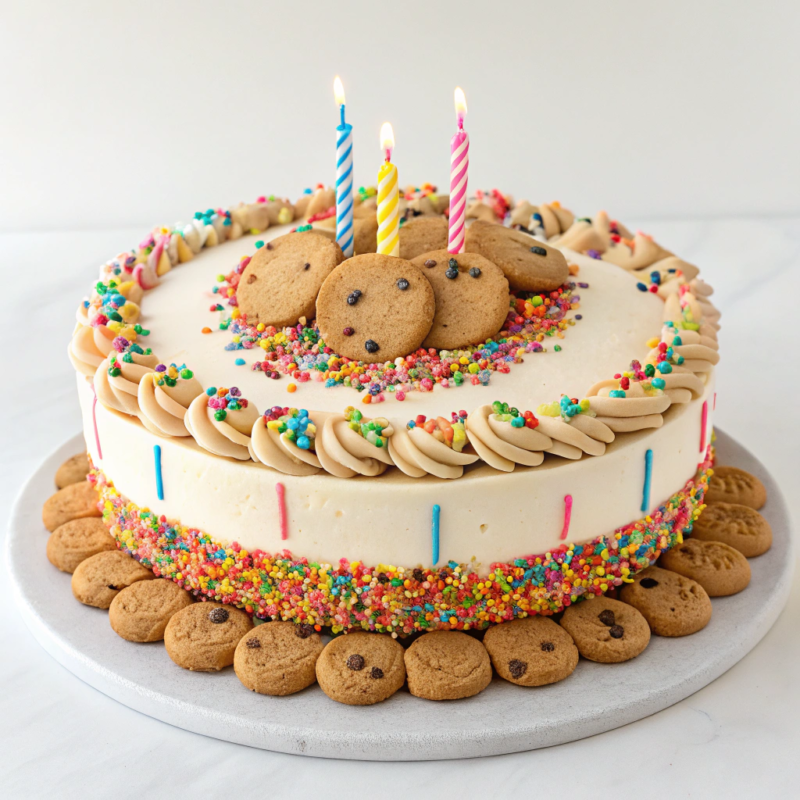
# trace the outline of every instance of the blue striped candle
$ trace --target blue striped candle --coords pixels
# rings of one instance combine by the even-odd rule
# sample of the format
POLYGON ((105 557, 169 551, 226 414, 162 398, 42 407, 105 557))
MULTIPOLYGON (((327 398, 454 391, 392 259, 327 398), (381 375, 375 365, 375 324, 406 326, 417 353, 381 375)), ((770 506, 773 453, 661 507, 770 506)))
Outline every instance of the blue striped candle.
POLYGON ((336 101, 340 108, 340 124, 336 129, 337 136, 336 143, 336 179, 335 183, 336 201, 336 240, 347 259, 353 255, 353 189, 352 126, 345 121, 345 97, 343 88, 338 75, 334 83, 336 101))

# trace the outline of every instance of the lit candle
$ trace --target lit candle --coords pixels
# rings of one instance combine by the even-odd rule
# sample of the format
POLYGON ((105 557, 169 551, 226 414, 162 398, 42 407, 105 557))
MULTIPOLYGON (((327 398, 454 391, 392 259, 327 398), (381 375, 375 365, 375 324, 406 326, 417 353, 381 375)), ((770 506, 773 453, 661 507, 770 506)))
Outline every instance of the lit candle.
POLYGON ((346 258, 353 256, 353 180, 352 171, 353 167, 352 150, 352 126, 345 122, 345 95, 340 78, 336 76, 334 83, 334 90, 336 102, 340 109, 340 123, 336 129, 337 136, 336 143, 336 180, 335 184, 336 198, 336 239, 346 258))
POLYGON ((451 140, 450 210, 449 223, 448 252, 452 254, 459 254, 464 252, 465 239, 465 217, 469 160, 469 137, 463 128, 467 107, 465 97, 461 87, 456 87, 455 92, 455 107, 457 116, 458 130, 451 140))
POLYGON ((381 254, 399 256, 399 196, 397 168, 391 161, 391 155, 395 144, 392 126, 388 123, 384 123, 381 130, 381 146, 385 153, 385 161, 381 166, 378 173, 377 219, 379 224, 377 238, 377 252, 381 254))

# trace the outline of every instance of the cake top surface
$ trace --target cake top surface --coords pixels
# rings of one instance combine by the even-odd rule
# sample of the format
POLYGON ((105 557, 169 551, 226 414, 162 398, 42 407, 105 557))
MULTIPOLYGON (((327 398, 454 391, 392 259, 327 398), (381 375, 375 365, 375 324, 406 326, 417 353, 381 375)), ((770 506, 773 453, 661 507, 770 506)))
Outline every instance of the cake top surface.
MULTIPOLYGON (((401 383, 379 393, 386 401, 368 410, 402 423, 419 414, 448 416, 459 408, 469 411, 482 404, 500 399, 522 409, 533 409, 564 394, 581 399, 589 386, 627 368, 633 358, 644 359, 647 341, 660 334, 664 303, 654 294, 637 290, 637 278, 616 266, 566 250, 568 261, 579 268, 571 280, 571 305, 564 313, 565 329, 543 339, 540 350, 519 355, 519 363, 510 363, 508 372, 493 371, 489 375, 464 371, 468 378, 458 385, 451 379, 447 387, 435 382, 429 390, 402 390, 401 383), (471 383, 473 374, 488 380, 487 385, 471 383), (398 387, 404 400, 396 399, 398 387)), ((267 242, 292 230, 287 224, 204 251, 188 265, 165 276, 156 291, 149 294, 143 307, 141 320, 151 331, 146 344, 166 363, 187 364, 203 386, 235 386, 262 412, 275 405, 289 405, 326 412, 338 412, 350 405, 359 405, 367 392, 342 384, 327 385, 322 372, 311 369, 305 382, 281 370, 279 379, 271 380, 263 370, 254 368, 255 363, 264 363, 265 351, 257 345, 248 349, 225 349, 234 343, 235 333, 219 329, 220 321, 229 318, 231 309, 212 288, 221 286, 218 277, 230 273, 242 258, 256 253, 256 242, 267 242), (222 311, 209 310, 220 303, 222 311), (286 391, 291 384, 297 391, 286 391)))

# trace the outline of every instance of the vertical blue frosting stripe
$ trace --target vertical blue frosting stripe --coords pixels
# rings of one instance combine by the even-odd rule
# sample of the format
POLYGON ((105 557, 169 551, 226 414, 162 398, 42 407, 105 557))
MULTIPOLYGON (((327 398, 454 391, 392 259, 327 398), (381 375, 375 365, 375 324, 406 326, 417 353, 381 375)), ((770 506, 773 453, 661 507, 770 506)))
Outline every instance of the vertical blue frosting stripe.
POLYGON ((646 513, 649 511, 650 503, 652 473, 653 457, 653 450, 647 449, 645 456, 645 472, 641 510, 641 511, 646 513))
POLYGON ((163 480, 161 459, 162 453, 161 445, 156 444, 154 447, 155 473, 156 480, 157 496, 159 500, 164 500, 163 480))
POLYGON ((439 562, 440 541, 440 514, 441 510, 439 504, 434 504, 432 510, 432 563, 434 567, 439 562))

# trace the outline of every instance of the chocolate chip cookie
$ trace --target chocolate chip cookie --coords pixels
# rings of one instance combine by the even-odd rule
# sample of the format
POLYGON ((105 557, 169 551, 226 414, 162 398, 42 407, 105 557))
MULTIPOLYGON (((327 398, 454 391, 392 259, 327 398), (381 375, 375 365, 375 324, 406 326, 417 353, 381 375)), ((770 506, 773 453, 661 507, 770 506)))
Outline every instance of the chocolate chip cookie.
POLYGON ((714 468, 704 499, 705 504, 712 504, 720 502, 739 504, 747 506, 755 510, 761 509, 766 502, 767 496, 766 489, 761 481, 753 475, 743 470, 733 467, 720 466, 714 468))
POLYGON ((280 696, 294 694, 316 682, 316 663, 324 647, 321 637, 313 628, 291 622, 275 621, 257 626, 251 633, 243 637, 237 646, 234 657, 234 669, 238 678, 248 689, 261 694, 280 696))
POLYGON ((640 611, 654 634, 667 637, 678 637, 695 633, 705 627, 711 618, 712 610, 711 602, 707 593, 700 584, 695 581, 671 571, 654 566, 650 567, 635 575, 632 583, 624 585, 620 593, 620 599, 640 611))
POLYGON ((502 270, 482 256, 472 253, 451 256, 446 249, 423 254, 412 261, 423 273, 433 288, 436 308, 432 326, 423 343, 423 347, 450 350, 484 342, 502 329, 509 311, 509 285, 502 270))
POLYGON ((88 454, 85 452, 74 455, 62 464, 57 471, 55 477, 55 484, 58 489, 83 481, 89 473, 90 469, 88 454))
POLYGON ((406 676, 403 647, 389 635, 355 632, 335 638, 326 646, 316 663, 317 681, 324 692, 333 700, 347 705, 370 705, 387 699, 403 685, 406 676))
POLYGON ((163 639, 167 625, 174 614, 193 603, 191 594, 169 579, 155 579, 136 582, 123 589, 114 597, 109 608, 109 619, 112 629, 122 638, 132 642, 155 642, 163 639))
POLYGON ((646 648, 650 640, 650 629, 645 619, 637 609, 632 606, 604 596, 589 598, 569 606, 563 614, 560 624, 572 637, 581 655, 588 660, 604 663, 620 663, 636 657, 646 648))
POLYGON ((718 502, 706 507, 693 525, 692 538, 697 540, 722 542, 734 548, 748 558, 756 557, 768 551, 772 543, 772 531, 769 522, 757 511, 747 506, 739 504, 718 502))
POLYGON ((450 700, 470 697, 479 693, 489 685, 492 677, 492 669, 488 653, 480 641, 464 633, 456 631, 435 631, 425 634, 414 641, 405 653, 405 665, 409 690, 413 695, 431 700, 450 700))
POLYGON ((692 538, 662 555, 659 560, 660 566, 696 581, 702 586, 710 597, 728 596, 740 592, 748 586, 751 578, 751 570, 746 558, 737 550, 723 542, 705 541, 692 538))
POLYGON ((108 529, 101 519, 96 517, 88 517, 69 521, 60 526, 50 535, 47 545, 47 556, 49 561, 60 570, 72 574, 81 562, 98 553, 117 549, 116 541, 110 534, 108 529))
POLYGON ((487 631, 483 641, 496 671, 504 679, 521 686, 542 686, 560 681, 572 674, 579 660, 579 652, 570 635, 554 621, 543 617, 535 616, 496 625, 487 631))
POLYGON ((154 578, 153 573, 126 553, 118 550, 111 550, 98 553, 81 562, 74 571, 71 583, 73 594, 83 604, 107 610, 114 599, 121 590, 139 581, 148 581, 154 578))
POLYGON ((524 291, 551 291, 563 285, 569 279, 569 270, 566 260, 560 251, 552 247, 545 245, 527 234, 496 224, 477 220, 467 229, 465 249, 469 253, 478 253, 494 263, 502 269, 512 289, 524 291))
POLYGON ((238 307, 251 323, 258 322, 279 327, 296 324, 302 316, 310 321, 314 318, 316 298, 324 281, 344 258, 341 249, 332 239, 312 231, 282 235, 268 242, 254 254, 241 276, 236 292, 238 307))
POLYGON ((42 514, 43 523, 47 530, 53 532, 57 528, 71 520, 89 517, 102 517, 101 513, 98 509, 98 494, 93 485, 86 480, 68 485, 58 491, 44 503, 42 514))
POLYGON ((399 232, 400 257, 409 260, 413 259, 422 254, 447 248, 448 240, 448 223, 445 218, 433 216, 421 216, 409 220, 402 225, 399 232))
POLYGON ((382 363, 412 353, 421 345, 431 328, 435 311, 434 293, 429 282, 417 267, 404 259, 378 254, 366 254, 348 259, 335 269, 324 282, 317 301, 317 320, 322 338, 337 354, 354 360, 382 363))
POLYGON ((189 605, 173 615, 167 624, 164 635, 165 646, 169 656, 177 665, 189 670, 209 672, 218 671, 233 664, 235 651, 239 641, 254 628, 250 616, 235 607, 211 602, 202 602, 189 605))

